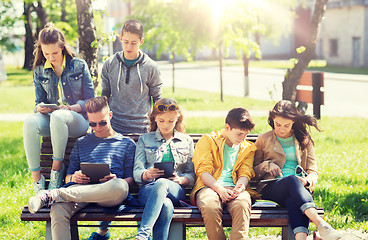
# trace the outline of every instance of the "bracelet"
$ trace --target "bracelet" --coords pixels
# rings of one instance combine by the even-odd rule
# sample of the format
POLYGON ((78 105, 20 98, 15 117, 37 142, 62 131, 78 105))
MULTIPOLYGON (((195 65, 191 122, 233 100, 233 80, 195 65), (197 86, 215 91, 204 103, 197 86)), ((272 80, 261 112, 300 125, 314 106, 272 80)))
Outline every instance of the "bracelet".
POLYGON ((72 182, 73 173, 70 177, 69 182, 72 182))

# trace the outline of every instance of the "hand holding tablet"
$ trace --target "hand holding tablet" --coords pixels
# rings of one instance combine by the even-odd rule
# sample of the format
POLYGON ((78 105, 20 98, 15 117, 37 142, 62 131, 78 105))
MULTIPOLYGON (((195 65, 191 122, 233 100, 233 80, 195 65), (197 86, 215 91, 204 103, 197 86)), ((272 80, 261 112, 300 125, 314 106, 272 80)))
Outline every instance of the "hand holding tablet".
POLYGON ((167 178, 174 177, 173 173, 174 171, 174 162, 156 162, 158 163, 154 163, 154 168, 161 169, 159 170, 164 170, 164 173, 161 177, 167 178))
POLYGON ((109 164, 105 163, 87 163, 83 162, 80 164, 80 168, 81 168, 83 174, 90 178, 89 184, 93 184, 100 183, 100 179, 102 179, 106 176, 110 174, 109 164))

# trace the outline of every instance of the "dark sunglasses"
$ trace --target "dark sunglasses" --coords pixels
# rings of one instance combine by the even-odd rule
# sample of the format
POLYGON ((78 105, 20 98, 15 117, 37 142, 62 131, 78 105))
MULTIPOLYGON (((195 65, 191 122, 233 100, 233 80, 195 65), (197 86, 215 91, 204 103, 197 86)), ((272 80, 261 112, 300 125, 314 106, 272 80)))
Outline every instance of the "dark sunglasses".
POLYGON ((98 126, 97 125, 97 124, 101 126, 106 126, 107 125, 107 121, 103 120, 103 121, 98 122, 100 123, 93 122, 89 122, 89 126, 94 127, 98 126))
POLYGON ((173 104, 168 105, 160 104, 156 106, 156 108, 159 112, 172 111, 178 110, 180 108, 177 105, 173 104))
POLYGON ((309 174, 299 165, 298 164, 295 170, 295 173, 298 175, 300 175, 304 177, 305 177, 309 174))

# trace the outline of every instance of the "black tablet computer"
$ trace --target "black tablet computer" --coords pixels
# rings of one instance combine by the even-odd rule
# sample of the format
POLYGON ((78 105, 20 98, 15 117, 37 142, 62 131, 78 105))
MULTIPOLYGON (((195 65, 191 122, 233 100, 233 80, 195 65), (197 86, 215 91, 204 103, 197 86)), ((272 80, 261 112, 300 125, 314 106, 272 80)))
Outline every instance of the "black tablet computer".
POLYGON ((166 178, 167 178, 175 176, 173 175, 174 169, 174 162, 156 162, 158 163, 154 163, 154 167, 161 170, 164 170, 164 175, 160 176, 166 178))
POLYGON ((110 174, 109 164, 105 163, 84 163, 84 162, 80 164, 81 169, 83 174, 90 178, 90 182, 88 183, 93 184, 100 183, 100 181, 99 180, 110 174))

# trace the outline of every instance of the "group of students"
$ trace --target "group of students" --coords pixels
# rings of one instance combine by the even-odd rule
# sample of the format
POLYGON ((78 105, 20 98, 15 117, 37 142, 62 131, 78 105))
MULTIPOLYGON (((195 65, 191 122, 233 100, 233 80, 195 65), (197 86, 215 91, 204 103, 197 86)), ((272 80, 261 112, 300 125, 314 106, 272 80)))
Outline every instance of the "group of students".
MULTIPOLYGON (((68 47, 63 33, 50 23, 41 31, 35 48, 34 81, 36 96, 35 113, 24 121, 24 146, 36 194, 29 199, 29 211, 34 213, 44 206, 51 206, 51 226, 53 239, 70 239, 70 218, 80 209, 92 202, 107 208, 125 204, 129 196, 129 187, 136 182, 140 186, 138 202, 144 209, 136 239, 149 239, 151 232, 154 240, 167 240, 174 207, 179 206, 185 199, 185 187, 193 187, 190 197, 192 204, 197 206, 202 214, 209 239, 226 239, 222 223, 222 210, 226 206, 232 217, 232 227, 230 239, 247 239, 252 201, 262 195, 262 199, 268 199, 288 208, 290 221, 296 239, 307 239, 309 220, 317 225, 319 232, 314 234, 314 239, 340 239, 340 235, 316 213, 316 207, 311 194, 316 186, 318 175, 314 152, 314 143, 306 127, 313 126, 319 130, 315 119, 299 113, 290 101, 279 101, 270 112, 268 121, 273 130, 259 136, 255 144, 245 140, 246 136, 255 126, 247 110, 241 107, 230 110, 226 116, 224 129, 203 135, 194 149, 193 139, 185 133, 182 110, 174 99, 162 98, 162 82, 157 64, 138 48, 144 43, 142 23, 129 19, 123 26, 120 38, 124 50, 108 58, 104 63, 101 76, 102 82, 102 96, 95 97, 91 77, 85 61, 75 57, 68 47), (51 136, 53 160, 49 187, 45 190, 45 180, 40 171, 40 136, 51 136), (109 163, 110 174, 101 179, 99 184, 89 184, 90 179, 80 171, 80 163, 109 163), (76 141, 69 159, 70 163, 64 179, 64 155, 68 136, 77 137, 85 134, 89 126, 94 130, 76 141), (163 178, 163 170, 153 167, 156 162, 174 162, 173 177, 163 178), (274 179, 271 183, 258 183, 257 192, 250 189, 249 180, 274 179), (129 133, 141 133, 137 145, 130 138, 122 136, 129 133), (60 105, 57 110, 40 106, 41 102, 60 105), (66 184, 62 186, 63 179, 66 184)), ((106 239, 110 238, 109 222, 102 222, 98 231, 93 233, 89 239, 106 239)))

